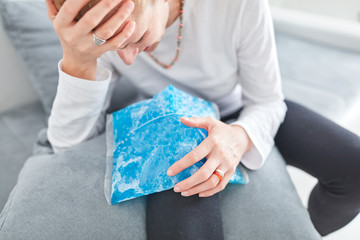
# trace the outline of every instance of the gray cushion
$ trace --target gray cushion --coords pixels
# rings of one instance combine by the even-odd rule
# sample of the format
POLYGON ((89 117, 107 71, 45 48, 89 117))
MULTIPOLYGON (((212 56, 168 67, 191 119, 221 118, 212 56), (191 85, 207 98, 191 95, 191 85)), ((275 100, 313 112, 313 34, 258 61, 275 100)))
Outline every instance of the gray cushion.
MULTIPOLYGON (((51 154, 44 129, 40 135, 36 155, 30 158, 26 163, 20 173, 17 185, 12 192, 0 216, 0 239, 145 239, 145 218, 146 196, 141 197, 110 206, 108 205, 104 195, 104 185, 106 146, 104 134, 90 140, 61 153, 51 154)), ((249 172, 250 181, 249 185, 228 185, 224 191, 220 192, 221 206, 223 213, 225 239, 320 239, 310 220, 307 210, 303 206, 289 177, 283 161, 275 148, 262 169, 249 172)))
POLYGON ((44 116, 44 112, 40 103, 39 102, 28 105, 0 114, 0 183, 0 209, 2 209, 5 204, 10 193, 16 183, 18 174, 27 158, 29 158, 32 154, 33 145, 39 130, 45 126, 44 116))

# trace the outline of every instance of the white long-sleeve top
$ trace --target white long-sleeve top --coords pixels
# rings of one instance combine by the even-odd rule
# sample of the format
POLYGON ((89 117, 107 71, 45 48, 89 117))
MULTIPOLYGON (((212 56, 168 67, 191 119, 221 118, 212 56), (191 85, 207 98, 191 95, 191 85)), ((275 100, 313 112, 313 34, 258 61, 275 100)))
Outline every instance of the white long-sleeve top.
MULTIPOLYGON (((59 78, 57 93, 48 122, 48 138, 55 152, 58 152, 96 136, 105 129, 105 111, 109 106, 111 97, 114 87, 120 76, 137 88, 145 98, 152 97, 170 84, 193 95, 215 103, 219 106, 221 117, 231 114, 240 108, 244 108, 237 120, 229 124, 242 126, 253 142, 253 146, 249 152, 245 153, 241 161, 248 169, 257 169, 261 167, 274 145, 274 137, 285 116, 286 108, 282 91, 272 20, 267 0, 243 0, 239 1, 231 0, 212 1, 204 0, 186 0, 184 5, 182 43, 180 55, 178 60, 171 69, 165 69, 160 66, 144 52, 140 53, 132 65, 124 64, 116 51, 108 52, 98 59, 96 82, 71 76, 62 71, 62 60, 58 62, 59 78)), ((166 31, 160 43, 153 53, 159 59, 163 62, 171 62, 176 52, 177 36, 179 18, 166 31)))

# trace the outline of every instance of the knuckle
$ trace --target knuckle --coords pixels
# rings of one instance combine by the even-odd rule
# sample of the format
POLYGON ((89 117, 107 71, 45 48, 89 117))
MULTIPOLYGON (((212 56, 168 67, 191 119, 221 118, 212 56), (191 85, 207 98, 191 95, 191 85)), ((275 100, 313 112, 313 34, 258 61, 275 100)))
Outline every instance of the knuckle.
POLYGON ((188 183, 184 182, 181 186, 181 189, 188 189, 190 186, 188 183))
POLYGON ((123 42, 122 40, 118 38, 113 38, 115 39, 112 39, 107 42, 109 45, 110 46, 115 49, 121 49, 121 47, 123 47, 124 40, 123 42))
POLYGON ((213 172, 208 168, 204 168, 203 171, 206 175, 208 179, 212 174, 213 172))
POLYGON ((85 26, 95 27, 97 24, 95 16, 90 15, 86 15, 88 16, 84 17, 82 21, 83 21, 83 24, 87 25, 85 26))
POLYGON ((214 135, 213 137, 212 135, 212 142, 214 147, 219 147, 221 142, 218 136, 214 135))
POLYGON ((103 3, 106 8, 111 9, 114 7, 114 2, 116 1, 110 0, 106 1, 103 1, 103 3))
POLYGON ((131 36, 132 32, 132 30, 128 29, 126 29, 126 30, 122 32, 122 33, 124 40, 129 38, 131 36))
POLYGON ((100 35, 102 39, 108 39, 113 35, 113 31, 109 28, 102 30, 100 35))
POLYGON ((118 42, 114 42, 110 43, 112 42, 109 43, 112 48, 115 49, 120 49, 122 47, 123 43, 122 41, 118 42))
POLYGON ((73 9, 71 5, 72 4, 64 4, 61 8, 64 14, 67 15, 71 15, 73 13, 73 9))
POLYGON ((174 172, 176 168, 176 170, 178 170, 182 169, 186 169, 188 167, 186 163, 187 162, 182 161, 178 161, 178 162, 174 164, 174 172))
POLYGON ((224 158, 226 156, 227 152, 224 148, 219 148, 218 151, 220 155, 224 158))
POLYGON ((212 149, 211 140, 210 142, 208 141, 212 139, 206 139, 206 144, 203 144, 202 147, 204 150, 204 152, 209 153, 210 153, 212 149))
POLYGON ((121 23, 125 21, 128 16, 127 14, 123 14, 123 13, 118 16, 118 21, 121 22, 121 23))
POLYGON ((188 155, 188 160, 189 158, 190 163, 194 164, 199 160, 196 153, 193 153, 188 155))
POLYGON ((207 180, 209 176, 208 174, 208 170, 202 170, 204 171, 200 171, 199 174, 200 178, 203 180, 207 180))
POLYGON ((218 180, 216 178, 212 178, 210 181, 212 187, 216 187, 218 184, 218 180))

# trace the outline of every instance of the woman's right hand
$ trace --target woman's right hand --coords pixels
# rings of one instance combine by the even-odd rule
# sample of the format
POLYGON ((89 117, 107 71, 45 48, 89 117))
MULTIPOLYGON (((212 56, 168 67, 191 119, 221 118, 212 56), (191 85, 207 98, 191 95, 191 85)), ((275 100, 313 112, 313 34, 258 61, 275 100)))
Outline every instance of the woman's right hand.
MULTIPOLYGON (((69 69, 68 74, 79 77, 79 74, 84 73, 95 66, 96 69, 97 58, 101 57, 106 51, 114 51, 120 48, 124 43, 133 33, 135 29, 135 21, 127 21, 134 8, 134 3, 129 0, 123 0, 126 1, 110 18, 103 23, 102 22, 106 15, 117 6, 122 0, 103 0, 98 3, 92 8, 77 22, 75 19, 78 13, 90 0, 66 0, 58 12, 53 0, 46 0, 47 10, 47 14, 49 18, 53 23, 54 28, 59 37, 63 50, 63 68, 69 69), (93 39, 93 31, 96 27, 96 36, 102 39, 107 39, 106 43, 100 46, 96 46, 93 39), (77 75, 71 73, 77 71, 77 75), (121 32, 117 31, 122 27, 121 32)), ((96 77, 92 73, 91 78, 96 77)))

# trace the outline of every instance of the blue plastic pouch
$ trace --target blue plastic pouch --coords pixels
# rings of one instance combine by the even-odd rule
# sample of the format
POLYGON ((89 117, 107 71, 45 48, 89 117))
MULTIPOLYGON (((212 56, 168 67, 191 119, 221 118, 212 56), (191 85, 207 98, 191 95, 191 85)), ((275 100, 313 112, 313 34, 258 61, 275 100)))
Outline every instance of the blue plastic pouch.
MULTIPOLYGON (((205 129, 189 127, 180 122, 180 117, 202 117, 211 116, 219 120, 219 112, 216 104, 197 98, 170 85, 152 98, 130 105, 123 109, 107 115, 106 133, 107 137, 107 157, 104 192, 107 200, 110 205, 141 196, 163 191, 173 188, 175 184, 191 176, 205 163, 206 157, 174 176, 169 177, 166 172, 171 165, 181 159, 199 145, 208 135, 205 129)), ((230 183, 246 184, 248 180, 245 169, 240 164, 231 178, 230 183)))

